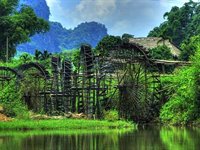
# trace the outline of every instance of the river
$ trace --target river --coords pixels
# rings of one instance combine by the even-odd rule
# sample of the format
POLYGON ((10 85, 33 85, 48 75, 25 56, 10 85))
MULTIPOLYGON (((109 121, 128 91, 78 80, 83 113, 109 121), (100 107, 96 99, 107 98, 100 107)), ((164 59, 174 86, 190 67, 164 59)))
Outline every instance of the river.
POLYGON ((65 131, 3 131, 0 132, 0 150, 200 150, 200 129, 196 128, 187 128, 165 127, 147 127, 141 128, 141 127, 136 130, 87 130, 65 131))

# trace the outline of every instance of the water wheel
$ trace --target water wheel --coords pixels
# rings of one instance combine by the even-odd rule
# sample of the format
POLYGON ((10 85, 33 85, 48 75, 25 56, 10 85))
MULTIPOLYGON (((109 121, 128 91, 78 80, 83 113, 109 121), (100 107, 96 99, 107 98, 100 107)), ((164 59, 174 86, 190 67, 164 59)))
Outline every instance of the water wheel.
POLYGON ((148 51, 143 47, 137 44, 131 43, 123 43, 122 45, 115 48, 109 51, 109 55, 104 60, 113 64, 114 71, 113 74, 117 89, 113 95, 118 93, 119 97, 119 102, 118 106, 121 117, 133 120, 137 122, 145 122, 150 120, 157 115, 152 110, 157 107, 160 100, 160 90, 161 86, 159 78, 159 73, 156 65, 153 64, 148 57, 148 51))

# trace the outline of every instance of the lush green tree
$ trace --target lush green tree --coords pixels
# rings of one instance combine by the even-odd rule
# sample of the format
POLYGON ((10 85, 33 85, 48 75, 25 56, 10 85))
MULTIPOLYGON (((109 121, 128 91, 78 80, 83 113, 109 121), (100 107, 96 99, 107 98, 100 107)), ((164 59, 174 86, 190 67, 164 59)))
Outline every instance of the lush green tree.
POLYGON ((49 59, 52 55, 52 53, 50 53, 46 50, 43 51, 45 52, 41 52, 41 51, 36 49, 35 52, 34 59, 38 61, 41 60, 41 61, 49 59))
POLYGON ((200 35, 192 37, 191 36, 190 40, 186 41, 183 43, 182 43, 181 47, 182 51, 180 56, 182 60, 188 61, 191 55, 192 56, 193 56, 198 48, 200 41, 200 35))
POLYGON ((110 49, 112 49, 121 45, 122 44, 122 40, 121 37, 117 36, 107 35, 109 36, 105 36, 98 44, 96 48, 96 50, 97 50, 103 55, 107 55, 110 49))
POLYGON ((41 53, 41 60, 45 60, 49 58, 51 57, 49 56, 53 55, 46 50, 45 49, 43 53, 41 53))
POLYGON ((34 60, 35 58, 35 60, 39 60, 41 56, 42 52, 36 49, 35 52, 34 60))
POLYGON ((134 35, 128 34, 129 33, 125 33, 122 35, 122 39, 125 39, 134 38, 134 35))
POLYGON ((13 57, 16 51, 16 46, 21 43, 26 42, 28 41, 30 36, 32 36, 37 33, 44 32, 45 32, 49 29, 48 22, 47 22, 42 19, 37 17, 32 8, 29 7, 24 5, 19 8, 21 9, 17 11, 18 4, 19 0, 1 0, 0 3, 0 59, 5 60, 6 56, 6 46, 8 42, 9 54, 8 58, 13 57))
POLYGON ((162 59, 166 60, 173 59, 173 56, 171 52, 170 48, 165 45, 161 45, 163 46, 159 46, 155 48, 149 50, 149 55, 150 53, 151 58, 156 59, 162 59))
POLYGON ((180 8, 176 6, 171 9, 171 11, 164 14, 164 18, 167 20, 158 27, 156 27, 151 31, 150 32, 148 36, 151 37, 170 37, 172 41, 176 46, 180 46, 180 45, 184 40, 188 40, 192 36, 200 34, 200 26, 199 22, 200 16, 200 4, 199 2, 195 2, 191 1, 189 2, 184 4, 184 6, 180 7, 180 8))
POLYGON ((30 54, 26 53, 21 53, 23 54, 18 58, 20 58, 19 61, 23 62, 21 63, 26 63, 32 61, 33 58, 30 54))

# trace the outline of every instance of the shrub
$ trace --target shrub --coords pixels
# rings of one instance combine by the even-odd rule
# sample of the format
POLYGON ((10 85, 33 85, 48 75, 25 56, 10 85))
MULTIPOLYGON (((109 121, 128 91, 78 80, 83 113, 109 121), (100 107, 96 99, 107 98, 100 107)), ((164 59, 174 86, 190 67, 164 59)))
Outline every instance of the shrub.
POLYGON ((27 119, 29 116, 28 110, 26 106, 25 105, 22 100, 23 96, 22 91, 21 89, 16 89, 16 86, 14 81, 13 81, 3 89, 0 94, 0 103, 3 105, 4 109, 4 113, 9 116, 12 117, 16 117, 22 119, 27 119))
POLYGON ((163 46, 158 46, 155 48, 149 50, 149 52, 152 58, 155 59, 164 59, 168 60, 173 58, 173 56, 171 52, 170 48, 165 45, 161 45, 163 46))
POLYGON ((191 66, 185 67, 176 72, 174 77, 171 79, 172 83, 170 84, 174 85, 175 91, 172 96, 167 103, 163 106, 161 110, 160 117, 163 122, 169 122, 173 124, 186 124, 199 118, 200 116, 200 91, 200 78, 199 80, 200 74, 200 49, 199 49, 194 57, 191 58, 192 62, 193 62, 191 66))
POLYGON ((104 114, 104 119, 110 121, 115 121, 119 119, 118 111, 114 110, 107 110, 109 111, 105 111, 104 114))

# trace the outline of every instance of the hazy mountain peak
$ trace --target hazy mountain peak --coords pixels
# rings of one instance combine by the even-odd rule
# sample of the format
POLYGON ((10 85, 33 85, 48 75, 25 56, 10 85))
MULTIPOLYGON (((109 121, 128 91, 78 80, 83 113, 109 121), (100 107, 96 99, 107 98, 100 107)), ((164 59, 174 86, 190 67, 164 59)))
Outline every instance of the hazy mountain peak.
MULTIPOLYGON (((68 30, 61 25, 60 23, 56 22, 49 22, 50 24, 50 31, 44 34, 40 34, 36 35, 31 38, 31 42, 23 44, 17 47, 17 50, 24 52, 32 53, 33 54, 36 49, 38 49, 42 51, 47 50, 50 52, 54 53, 55 52, 59 52, 63 49, 70 49, 77 48, 83 43, 87 43, 94 47, 95 47, 100 40, 105 36, 107 35, 107 30, 105 26, 105 25, 95 22, 88 22, 82 23, 78 25, 72 30, 68 30)), ((49 21, 50 11, 45 0, 20 0, 20 4, 23 4, 31 6, 34 10, 37 15, 38 16, 44 18, 44 19, 49 21)))

